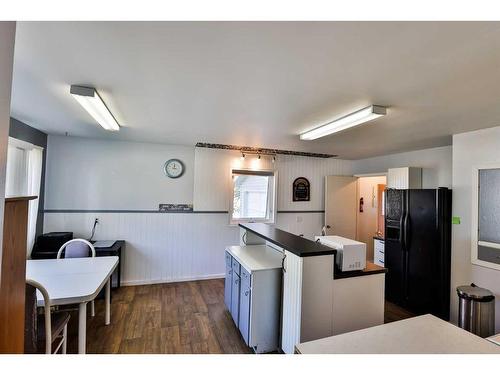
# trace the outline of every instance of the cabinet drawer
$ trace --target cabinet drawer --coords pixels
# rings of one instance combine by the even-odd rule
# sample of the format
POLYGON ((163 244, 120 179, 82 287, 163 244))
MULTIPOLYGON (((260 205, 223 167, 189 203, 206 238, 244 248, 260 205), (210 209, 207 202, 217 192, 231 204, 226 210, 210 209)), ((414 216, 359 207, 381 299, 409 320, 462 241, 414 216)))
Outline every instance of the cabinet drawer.
POLYGON ((374 263, 377 265, 384 267, 385 259, 385 242, 380 240, 375 239, 377 240, 374 240, 374 263))
POLYGON ((237 274, 238 276, 240 273, 240 265, 237 260, 236 261, 233 257, 232 262, 232 266, 233 272, 237 274))
POLYGON ((251 276, 250 272, 246 270, 242 265, 241 267, 240 274, 242 287, 243 286, 248 286, 248 288, 251 284, 251 276))
POLYGON ((377 251, 384 252, 384 248, 385 246, 384 241, 383 241, 376 239, 374 241, 374 249, 377 253, 377 251))
POLYGON ((375 264, 382 267, 385 267, 384 259, 379 257, 375 256, 374 261, 375 264))
POLYGON ((384 253, 379 252, 375 252, 374 255, 374 263, 377 265, 384 267, 385 262, 384 253))

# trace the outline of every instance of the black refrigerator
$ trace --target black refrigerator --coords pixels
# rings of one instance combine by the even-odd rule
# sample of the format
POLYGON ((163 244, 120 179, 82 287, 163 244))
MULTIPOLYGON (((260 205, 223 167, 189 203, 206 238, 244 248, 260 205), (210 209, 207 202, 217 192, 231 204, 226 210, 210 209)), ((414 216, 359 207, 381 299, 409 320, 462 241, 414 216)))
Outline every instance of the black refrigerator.
POLYGON ((446 188, 437 189, 387 189, 385 193, 385 266, 388 270, 386 277, 385 291, 387 300, 403 307, 417 314, 431 313, 445 320, 449 320, 450 288, 451 228, 451 190, 446 188))

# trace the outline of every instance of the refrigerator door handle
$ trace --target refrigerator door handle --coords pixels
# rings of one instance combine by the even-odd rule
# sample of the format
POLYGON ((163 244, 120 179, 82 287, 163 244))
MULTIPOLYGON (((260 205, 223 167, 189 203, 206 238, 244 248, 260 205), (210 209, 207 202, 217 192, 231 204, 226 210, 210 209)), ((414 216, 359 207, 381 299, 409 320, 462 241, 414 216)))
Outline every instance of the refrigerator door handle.
POLYGON ((404 241, 405 251, 408 252, 409 248, 408 250, 409 246, 408 245, 411 240, 411 238, 409 234, 410 231, 411 221, 409 214, 410 213, 406 213, 404 223, 404 241))
POLYGON ((404 222, 404 251, 403 255, 404 269, 404 300, 407 301, 409 293, 409 282, 408 278, 409 274, 410 258, 409 244, 411 240, 408 233, 410 226, 410 217, 408 212, 406 212, 404 222))

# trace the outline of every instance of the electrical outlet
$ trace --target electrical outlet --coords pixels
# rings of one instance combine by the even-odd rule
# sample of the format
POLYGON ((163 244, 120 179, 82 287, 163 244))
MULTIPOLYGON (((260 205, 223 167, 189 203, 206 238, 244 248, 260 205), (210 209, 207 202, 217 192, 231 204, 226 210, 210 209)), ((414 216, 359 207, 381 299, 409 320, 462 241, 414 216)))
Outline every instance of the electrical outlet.
POLYGON ((303 220, 302 216, 297 216, 296 218, 296 222, 299 223, 301 223, 303 220))

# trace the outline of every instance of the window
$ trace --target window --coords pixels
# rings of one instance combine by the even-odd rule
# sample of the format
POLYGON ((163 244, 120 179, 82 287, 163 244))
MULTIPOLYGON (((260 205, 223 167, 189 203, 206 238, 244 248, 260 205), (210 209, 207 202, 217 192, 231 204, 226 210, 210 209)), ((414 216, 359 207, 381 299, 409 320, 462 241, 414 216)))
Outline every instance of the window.
MULTIPOLYGON (((24 141, 9 137, 8 148, 6 172, 6 183, 5 196, 24 196, 28 195, 39 196, 40 194, 41 176, 43 160, 43 148, 34 145, 24 141)), ((38 217, 38 199, 29 201, 27 248, 30 253, 35 240, 37 217, 38 217)))
POLYGON ((28 195, 28 158, 29 150, 20 146, 17 141, 9 140, 8 150, 6 172, 6 187, 5 196, 23 196, 28 195))
POLYGON ((275 218, 275 183, 276 177, 274 171, 260 171, 232 170, 232 194, 230 215, 231 223, 248 222, 262 222, 273 223, 275 218))
POLYGON ((472 199, 473 203, 472 217, 471 248, 471 260, 473 264, 496 269, 500 269, 500 233, 498 229, 500 225, 500 196, 498 192, 500 188, 500 166, 488 166, 484 168, 478 168, 474 170, 474 183, 472 187, 473 195, 472 199))

